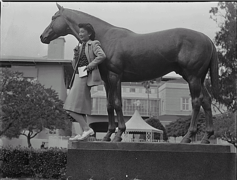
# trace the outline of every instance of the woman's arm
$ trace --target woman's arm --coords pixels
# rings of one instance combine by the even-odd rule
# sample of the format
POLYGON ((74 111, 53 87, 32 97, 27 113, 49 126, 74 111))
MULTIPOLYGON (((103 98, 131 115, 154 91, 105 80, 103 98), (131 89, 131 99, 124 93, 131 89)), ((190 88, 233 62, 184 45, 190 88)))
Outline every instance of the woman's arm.
POLYGON ((96 57, 95 58, 92 62, 90 62, 86 69, 89 71, 94 69, 95 68, 106 59, 106 56, 104 52, 101 47, 101 43, 97 40, 95 40, 94 42, 93 40, 93 44, 92 48, 94 53, 96 57))

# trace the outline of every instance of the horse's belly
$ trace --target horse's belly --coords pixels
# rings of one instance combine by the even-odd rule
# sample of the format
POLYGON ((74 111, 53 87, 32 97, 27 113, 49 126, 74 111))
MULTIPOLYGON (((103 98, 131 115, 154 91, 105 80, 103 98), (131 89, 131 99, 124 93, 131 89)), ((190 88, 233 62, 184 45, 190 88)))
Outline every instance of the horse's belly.
POLYGON ((167 62, 151 64, 145 62, 141 63, 135 67, 126 67, 123 72, 122 82, 136 82, 149 80, 157 78, 165 75, 174 70, 174 66, 173 68, 174 63, 167 63, 167 62))

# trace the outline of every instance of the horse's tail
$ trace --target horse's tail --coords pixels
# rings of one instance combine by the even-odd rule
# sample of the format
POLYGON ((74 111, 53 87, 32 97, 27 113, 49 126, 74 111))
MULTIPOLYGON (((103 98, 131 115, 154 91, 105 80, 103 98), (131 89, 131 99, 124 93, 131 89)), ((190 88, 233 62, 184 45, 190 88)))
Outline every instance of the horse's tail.
POLYGON ((213 45, 213 41, 212 44, 213 48, 212 55, 210 65, 210 74, 212 87, 212 91, 215 99, 217 99, 219 90, 219 83, 218 68, 218 58, 216 48, 214 44, 213 45))

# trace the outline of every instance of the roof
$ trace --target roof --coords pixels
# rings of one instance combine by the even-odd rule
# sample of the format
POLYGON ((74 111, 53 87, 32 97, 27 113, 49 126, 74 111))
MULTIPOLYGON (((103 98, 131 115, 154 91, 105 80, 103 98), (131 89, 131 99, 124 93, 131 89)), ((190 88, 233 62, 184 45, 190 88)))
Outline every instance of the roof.
POLYGON ((186 82, 183 78, 180 78, 178 79, 167 81, 167 83, 176 83, 187 84, 187 80, 186 82))
POLYGON ((135 132, 154 132, 163 133, 163 131, 155 128, 151 126, 143 120, 138 111, 136 109, 132 117, 125 123, 126 125, 126 131, 135 132))
POLYGON ((13 65, 11 64, 18 65, 27 65, 44 64, 58 64, 71 65, 71 60, 61 59, 47 59, 47 57, 32 57, 14 56, 1 56, 0 60, 0 64, 3 66, 4 65, 13 65))

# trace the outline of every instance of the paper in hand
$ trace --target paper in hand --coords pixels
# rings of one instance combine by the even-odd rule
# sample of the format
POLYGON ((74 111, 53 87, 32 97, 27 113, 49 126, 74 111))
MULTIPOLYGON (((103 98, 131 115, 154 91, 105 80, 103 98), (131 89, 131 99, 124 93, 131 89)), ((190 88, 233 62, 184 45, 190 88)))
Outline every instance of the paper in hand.
POLYGON ((83 70, 87 67, 85 66, 81 66, 83 67, 78 67, 79 77, 83 77, 87 76, 87 70, 85 71, 83 70))

